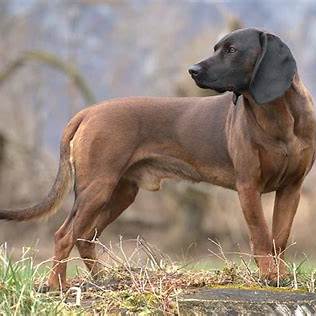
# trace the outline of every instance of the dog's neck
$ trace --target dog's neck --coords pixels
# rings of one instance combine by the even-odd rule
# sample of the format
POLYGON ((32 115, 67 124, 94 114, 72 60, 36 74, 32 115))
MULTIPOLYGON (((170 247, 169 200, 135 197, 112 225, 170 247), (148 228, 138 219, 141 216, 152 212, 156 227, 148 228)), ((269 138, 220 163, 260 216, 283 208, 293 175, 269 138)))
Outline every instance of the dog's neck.
POLYGON ((292 83, 290 87, 283 96, 273 101, 266 104, 260 105, 256 103, 249 93, 243 94, 243 106, 248 118, 256 121, 256 124, 270 136, 282 140, 287 140, 296 135, 297 137, 301 130, 304 130, 304 125, 309 123, 310 119, 313 119, 313 106, 311 98, 300 79, 297 73, 294 76, 292 83))

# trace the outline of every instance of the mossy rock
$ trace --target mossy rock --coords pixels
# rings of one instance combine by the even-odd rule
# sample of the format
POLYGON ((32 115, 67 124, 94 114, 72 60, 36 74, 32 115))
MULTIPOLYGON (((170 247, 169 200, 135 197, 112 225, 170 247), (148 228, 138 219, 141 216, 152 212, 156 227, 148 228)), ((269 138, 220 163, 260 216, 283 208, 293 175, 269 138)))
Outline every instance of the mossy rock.
POLYGON ((192 293, 183 295, 179 300, 179 308, 181 314, 190 315, 316 315, 316 294, 312 293, 288 291, 251 290, 228 288, 217 288, 215 289, 200 289, 192 293))

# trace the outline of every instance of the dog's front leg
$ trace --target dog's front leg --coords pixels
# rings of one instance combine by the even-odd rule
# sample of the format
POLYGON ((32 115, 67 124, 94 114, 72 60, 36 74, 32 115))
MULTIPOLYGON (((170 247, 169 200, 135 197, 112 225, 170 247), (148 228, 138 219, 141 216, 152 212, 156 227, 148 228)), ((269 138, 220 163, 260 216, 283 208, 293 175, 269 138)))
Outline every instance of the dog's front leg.
POLYGON ((268 279, 275 279, 275 266, 271 251, 272 247, 272 241, 264 215, 261 200, 261 194, 254 184, 248 184, 242 183, 237 186, 237 188, 241 205, 249 230, 250 240, 251 246, 255 260, 259 268, 261 276, 268 279))

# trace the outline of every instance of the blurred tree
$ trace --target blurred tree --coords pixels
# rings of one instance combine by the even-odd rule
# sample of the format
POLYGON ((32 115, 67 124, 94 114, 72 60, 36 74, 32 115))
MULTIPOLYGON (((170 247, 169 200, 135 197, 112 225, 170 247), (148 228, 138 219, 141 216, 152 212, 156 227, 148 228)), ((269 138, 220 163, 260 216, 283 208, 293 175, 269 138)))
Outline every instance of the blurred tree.
POLYGON ((0 178, 1 176, 1 169, 2 169, 5 156, 5 150, 6 142, 7 142, 3 134, 0 134, 0 178))
MULTIPOLYGON (((55 162, 50 155, 47 155, 40 143, 41 137, 43 133, 44 113, 41 109, 43 102, 40 95, 40 100, 37 98, 32 99, 36 114, 31 112, 29 117, 24 116, 21 108, 16 110, 16 116, 18 120, 29 121, 29 124, 33 126, 34 134, 33 144, 30 140, 25 129, 19 137, 17 133, 11 133, 9 128, 4 127, 4 131, 0 135, 0 179, 3 184, 0 197, 5 199, 6 204, 10 207, 27 203, 31 200, 41 191, 33 188, 39 188, 44 181, 49 183, 49 179, 53 177, 55 171, 49 167, 54 166, 55 162), (15 187, 14 194, 8 194, 11 186, 15 187), (24 186, 22 178, 26 180, 24 186), (33 177, 34 171, 37 177, 33 177), (32 184, 32 179, 36 179, 32 184), (36 106, 37 102, 40 105, 36 106)), ((92 104, 97 101, 90 88, 77 68, 70 62, 66 62, 53 54, 42 51, 27 51, 8 63, 4 70, 0 72, 0 88, 9 81, 16 72, 22 72, 23 66, 29 64, 43 64, 49 67, 65 74, 70 80, 79 92, 87 104, 92 104)), ((54 231, 60 219, 56 218, 48 227, 54 231)), ((23 229, 23 233, 27 234, 30 227, 34 228, 34 224, 25 224, 27 228, 23 229)), ((34 71, 37 80, 41 81, 40 74, 34 71)), ((6 236, 10 236, 12 231, 7 231, 6 236)))
POLYGON ((79 72, 72 64, 64 62, 58 57, 50 53, 41 51, 30 51, 24 53, 14 61, 10 63, 4 71, 0 72, 0 86, 14 74, 19 68, 25 64, 30 61, 35 61, 43 63, 66 74, 73 82, 75 86, 79 89, 83 97, 88 104, 92 104, 96 102, 96 100, 91 90, 81 74, 79 72))

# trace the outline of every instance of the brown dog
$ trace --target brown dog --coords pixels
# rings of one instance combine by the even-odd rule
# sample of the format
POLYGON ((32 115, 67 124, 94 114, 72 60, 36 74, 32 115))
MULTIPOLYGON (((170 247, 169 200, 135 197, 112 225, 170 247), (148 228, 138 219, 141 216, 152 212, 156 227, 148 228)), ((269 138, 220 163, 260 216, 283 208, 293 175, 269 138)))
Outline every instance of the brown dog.
MULTIPOLYGON (((195 182, 208 182, 238 191, 241 205, 248 225, 254 256, 262 274, 270 280, 276 279, 276 267, 272 256, 274 247, 282 260, 299 200, 302 183, 314 160, 316 127, 311 96, 297 74, 295 61, 288 47, 276 36, 254 29, 243 29, 230 34, 215 45, 215 52, 213 56, 191 67, 189 71, 199 87, 215 89, 220 92, 233 91, 220 96, 195 98, 168 98, 138 97, 112 100, 85 109, 76 115, 65 128, 60 147, 60 164, 56 180, 47 198, 36 206, 14 211, 10 210, 0 210, 0 219, 23 221, 41 217, 56 211, 66 194, 74 187, 75 199, 73 208, 65 222, 55 235, 55 251, 53 271, 49 279, 49 287, 56 288, 66 286, 66 259, 75 244, 91 273, 96 274, 99 268, 95 261, 96 257, 94 245, 77 239, 90 239, 101 234, 104 228, 121 214, 134 200, 139 188, 150 190, 159 190, 161 180, 167 178, 185 179, 195 182), (276 191, 272 236, 269 232, 263 213, 261 202, 261 193, 276 191)), ((285 266, 281 265, 281 275, 286 273, 285 266)))

